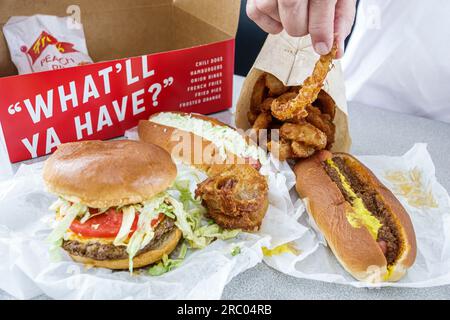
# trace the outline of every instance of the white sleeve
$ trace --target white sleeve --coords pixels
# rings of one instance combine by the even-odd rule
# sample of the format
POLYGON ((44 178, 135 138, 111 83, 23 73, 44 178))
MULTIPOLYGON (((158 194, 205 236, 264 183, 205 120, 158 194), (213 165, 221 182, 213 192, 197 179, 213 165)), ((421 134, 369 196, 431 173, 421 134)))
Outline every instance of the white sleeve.
POLYGON ((351 103, 357 103, 430 118, 443 121, 450 122, 450 18, 450 0, 361 0, 359 6, 358 15, 353 34, 343 61, 348 99, 351 103))

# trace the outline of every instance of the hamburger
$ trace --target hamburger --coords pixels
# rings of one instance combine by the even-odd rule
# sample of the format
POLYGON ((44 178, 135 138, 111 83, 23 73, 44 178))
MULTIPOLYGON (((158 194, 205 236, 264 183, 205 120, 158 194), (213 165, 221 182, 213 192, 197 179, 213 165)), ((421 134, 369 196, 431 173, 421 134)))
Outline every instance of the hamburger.
POLYGON ((167 256, 176 248, 181 238, 192 249, 202 249, 216 239, 230 239, 238 234, 240 230, 226 230, 205 218, 206 209, 201 205, 201 201, 194 198, 194 191, 199 174, 194 169, 183 166, 178 168, 181 172, 177 178, 177 167, 172 160, 170 154, 156 145, 138 141, 123 140, 119 141, 88 141, 63 144, 57 150, 44 164, 43 177, 48 190, 59 197, 49 208, 56 213, 57 226, 48 237, 53 249, 61 247, 69 254, 74 261, 97 267, 112 269, 129 269, 131 273, 134 268, 140 268, 162 260, 164 266, 157 265, 158 273, 169 271, 174 265, 178 265, 180 259, 170 260, 167 256))
POLYGON ((177 169, 169 154, 157 146, 145 143, 132 141, 87 141, 61 145, 53 155, 46 161, 43 172, 43 177, 49 191, 60 197, 50 208, 56 213, 58 225, 49 237, 50 241, 61 246, 75 261, 94 266, 115 269, 139 268, 159 261, 164 254, 169 254, 174 250, 182 236, 182 232, 176 225, 173 213, 173 199, 166 196, 165 191, 174 181, 177 175, 177 169))
POLYGON ((297 163, 294 169, 297 178, 296 189, 301 198, 305 200, 309 213, 327 241, 329 246, 342 266, 358 280, 374 283, 385 281, 396 281, 402 278, 415 261, 416 253, 416 239, 414 229, 410 218, 406 211, 390 190, 383 185, 370 170, 351 155, 343 153, 333 153, 326 151, 322 151, 312 157, 297 163))

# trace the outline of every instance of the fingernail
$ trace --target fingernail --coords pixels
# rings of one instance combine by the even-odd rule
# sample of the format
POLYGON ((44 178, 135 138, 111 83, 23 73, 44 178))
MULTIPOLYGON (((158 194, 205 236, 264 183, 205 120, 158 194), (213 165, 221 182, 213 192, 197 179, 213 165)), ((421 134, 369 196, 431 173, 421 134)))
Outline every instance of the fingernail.
POLYGON ((320 43, 316 43, 314 47, 316 52, 320 55, 325 55, 329 53, 330 52, 330 48, 329 47, 326 43, 322 42, 318 42, 320 43))

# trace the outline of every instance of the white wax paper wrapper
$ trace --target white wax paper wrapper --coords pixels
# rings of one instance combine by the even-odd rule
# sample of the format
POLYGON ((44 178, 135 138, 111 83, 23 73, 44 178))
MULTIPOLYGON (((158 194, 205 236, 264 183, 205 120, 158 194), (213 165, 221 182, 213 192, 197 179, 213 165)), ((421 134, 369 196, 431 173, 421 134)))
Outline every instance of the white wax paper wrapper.
POLYGON ((56 198, 46 192, 41 176, 42 170, 42 162, 27 166, 23 164, 13 179, 0 182, 0 288, 18 298, 30 298, 42 294, 61 299, 219 299, 226 284, 235 276, 262 261, 262 247, 281 244, 301 237, 308 230, 295 220, 293 206, 289 196, 289 191, 294 183, 294 174, 287 165, 282 164, 278 173, 273 170, 268 173, 269 189, 269 208, 260 231, 256 233, 241 233, 237 238, 225 241, 216 241, 202 250, 190 251, 180 267, 159 277, 152 277, 144 273, 132 276, 127 271, 115 272, 104 269, 86 268, 82 265, 74 262, 61 249, 62 261, 56 262, 51 259, 45 239, 50 232, 54 214, 47 209, 56 198), (231 253, 236 246, 240 246, 241 252, 233 257, 231 253))
POLYGON ((370 284, 357 281, 343 269, 327 246, 324 238, 317 229, 304 209, 304 205, 300 199, 296 204, 297 214, 303 224, 311 227, 309 231, 294 241, 292 245, 301 253, 297 255, 289 253, 268 257, 264 257, 264 261, 270 266, 286 274, 296 277, 350 285, 357 287, 380 287, 384 286, 401 287, 429 287, 450 284, 450 198, 447 192, 437 181, 435 175, 435 168, 425 144, 417 144, 402 157, 374 156, 366 156, 358 157, 388 188, 392 190, 410 215, 415 231, 417 239, 417 257, 415 263, 409 270, 405 277, 398 282, 393 283, 370 284))

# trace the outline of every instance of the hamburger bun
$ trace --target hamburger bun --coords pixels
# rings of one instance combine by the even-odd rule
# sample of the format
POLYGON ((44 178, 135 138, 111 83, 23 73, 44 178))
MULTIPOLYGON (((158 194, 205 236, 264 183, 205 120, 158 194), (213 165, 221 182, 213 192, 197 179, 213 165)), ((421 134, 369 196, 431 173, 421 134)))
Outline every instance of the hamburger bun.
POLYGON ((170 156, 164 149, 149 143, 125 140, 118 141, 88 141, 64 144, 58 147, 57 151, 44 163, 43 177, 49 191, 69 201, 79 202, 92 208, 103 208, 121 206, 142 202, 149 199, 168 188, 176 178, 177 170, 170 156))

